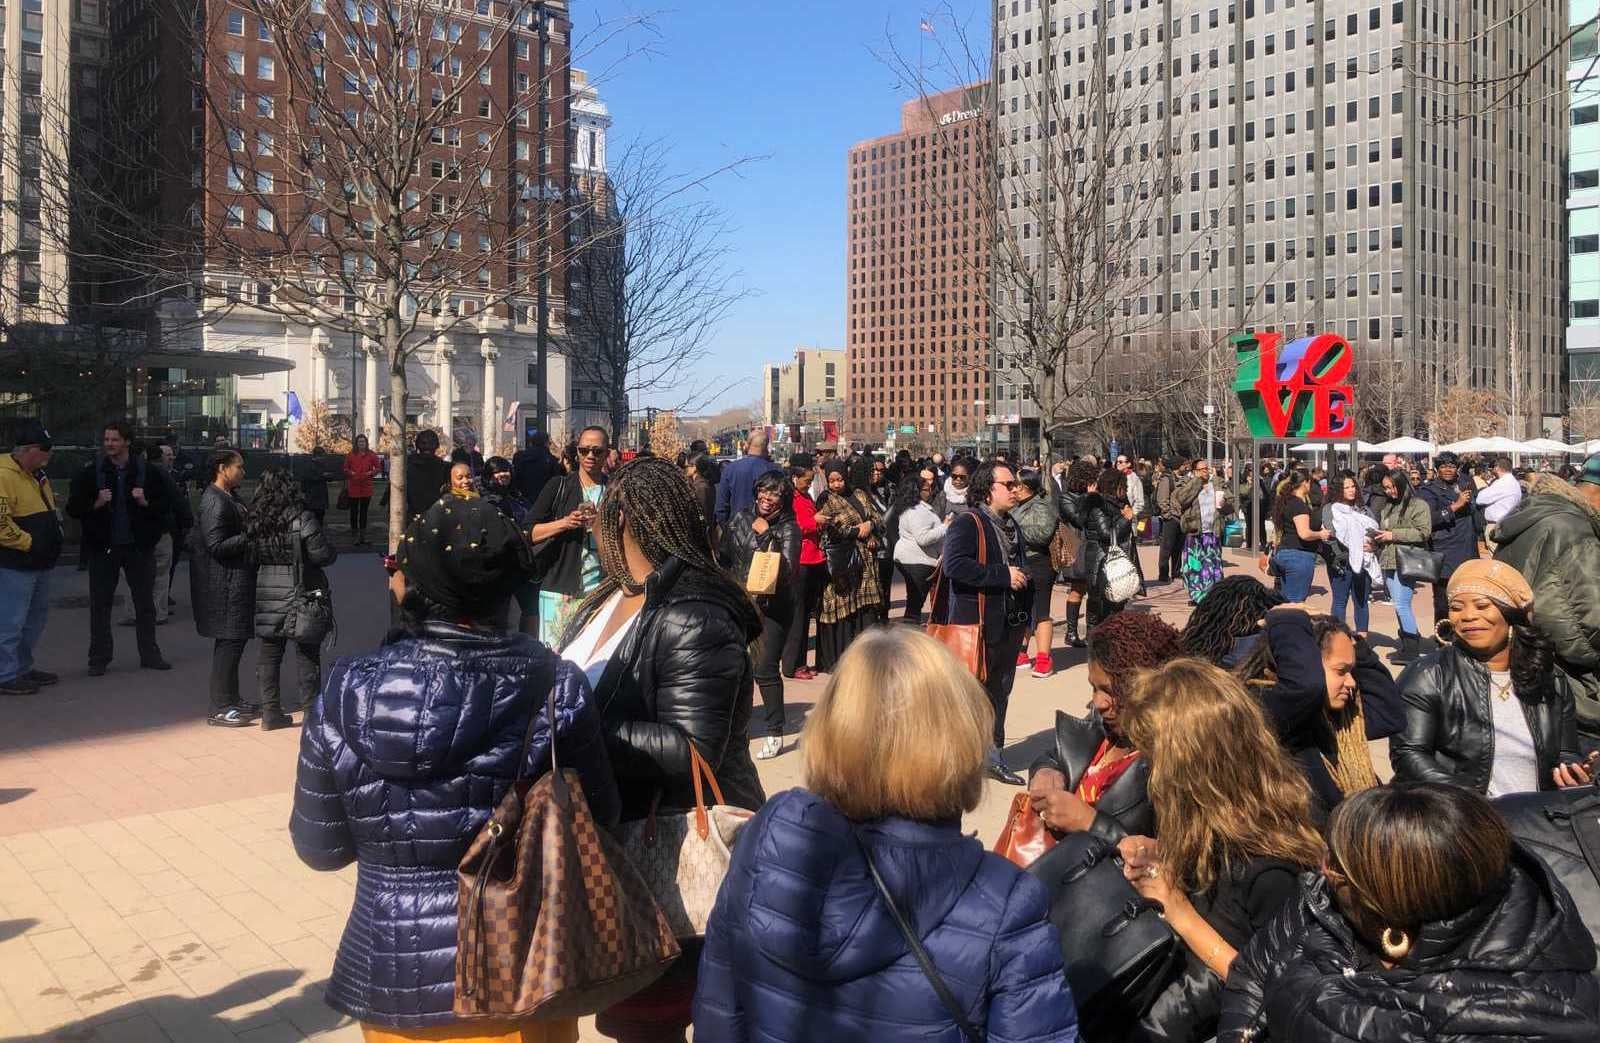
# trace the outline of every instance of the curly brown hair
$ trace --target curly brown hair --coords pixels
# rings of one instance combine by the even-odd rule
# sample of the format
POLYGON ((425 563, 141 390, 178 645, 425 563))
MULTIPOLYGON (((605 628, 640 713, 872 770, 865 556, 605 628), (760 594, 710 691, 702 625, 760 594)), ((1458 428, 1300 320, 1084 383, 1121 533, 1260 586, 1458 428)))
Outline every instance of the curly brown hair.
POLYGON ((1088 634, 1089 660, 1099 665, 1112 678, 1111 695, 1120 701, 1137 672, 1158 667, 1186 654, 1180 632, 1158 616, 1145 612, 1123 612, 1111 617, 1092 629, 1088 634))
POLYGON ((1090 485, 1094 484, 1099 475, 1099 468, 1092 462, 1080 459, 1071 463, 1067 472, 1065 487, 1067 492, 1078 494, 1086 493, 1090 485))

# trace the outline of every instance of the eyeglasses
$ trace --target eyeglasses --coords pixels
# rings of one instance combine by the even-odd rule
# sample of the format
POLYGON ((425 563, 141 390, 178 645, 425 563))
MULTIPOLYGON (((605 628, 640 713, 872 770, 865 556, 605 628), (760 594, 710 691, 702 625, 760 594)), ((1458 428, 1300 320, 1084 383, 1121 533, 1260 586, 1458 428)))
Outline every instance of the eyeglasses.
POLYGON ((588 446, 577 446, 576 453, 581 456, 604 456, 609 451, 606 447, 588 446))
POLYGON ((1014 491, 1023 488, 1023 482, 1019 480, 1014 480, 1003 483, 1006 488, 1014 491))
POLYGON ((957 482, 965 482, 969 480, 969 475, 958 472, 953 472, 950 476, 951 480, 957 482))

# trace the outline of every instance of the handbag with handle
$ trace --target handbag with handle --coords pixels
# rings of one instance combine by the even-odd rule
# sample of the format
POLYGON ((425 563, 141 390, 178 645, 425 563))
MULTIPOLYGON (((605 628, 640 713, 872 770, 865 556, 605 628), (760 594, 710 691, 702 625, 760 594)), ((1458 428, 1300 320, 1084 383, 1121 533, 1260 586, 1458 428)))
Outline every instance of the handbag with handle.
POLYGON ((986 1043, 987 1034, 974 1026, 944 980, 915 930, 902 912, 883 879, 868 846, 857 831, 855 837, 869 873, 896 927, 903 937, 926 979, 968 1043, 986 1043))
POLYGON ((778 551, 761 550, 753 553, 745 580, 745 591, 754 596, 770 596, 776 592, 782 561, 782 555, 778 551))
POLYGON ((1140 591, 1140 576, 1134 561, 1120 545, 1113 543, 1107 550, 1101 572, 1102 593, 1108 602, 1120 604, 1129 601, 1140 591))
POLYGON ((1079 537, 1077 531, 1065 522, 1059 522, 1049 548, 1051 566, 1055 571, 1060 572, 1071 569, 1079 555, 1079 537))
POLYGON ((1181 965, 1184 950, 1160 914, 1160 904, 1137 895, 1123 875, 1123 862, 1116 847, 1098 834, 1069 833, 1026 870, 1044 884, 1051 898, 1048 917, 1059 933, 1068 985, 1078 1009, 1080 1032, 1085 1040, 1125 1040, 1128 1032, 1181 965))
POLYGON ((679 939, 702 938, 718 892, 729 867, 736 835, 753 816, 752 811, 726 804, 712 769, 691 741, 689 745, 696 806, 689 811, 658 813, 653 806, 647 818, 619 825, 617 837, 661 909, 672 933, 679 939), (708 785, 714 803, 708 806, 705 801, 705 789, 708 785))
POLYGON ((515 781, 474 840, 459 865, 458 926, 454 1014, 461 1018, 570 1018, 598 1012, 644 988, 666 971, 682 952, 659 906, 615 839, 598 827, 587 803, 578 773, 557 764, 553 671, 547 668, 538 677, 546 686, 545 714, 550 728, 551 770, 529 785, 522 774, 539 716, 535 711, 525 735, 515 781))
POLYGON ((1413 583, 1439 583, 1442 574, 1445 556, 1443 552, 1432 551, 1420 546, 1397 544, 1395 548, 1396 554, 1396 571, 1402 580, 1413 583))
POLYGON ((287 605, 283 626, 283 636, 297 643, 320 646, 331 637, 336 637, 336 622, 331 604, 330 592, 319 588, 307 588, 304 583, 303 570, 304 543, 303 536, 297 520, 293 537, 293 570, 294 584, 287 605))
POLYGON ((1025 869, 1056 845, 1056 840, 1034 808, 1031 795, 1026 792, 1014 795, 1005 823, 993 850, 1018 866, 1025 869))
MULTIPOLYGON (((933 639, 946 647, 961 665, 981 683, 987 678, 987 665, 984 649, 983 632, 987 596, 980 590, 977 596, 978 610, 977 622, 970 624, 936 623, 931 620, 949 617, 950 585, 940 564, 935 570, 933 581, 933 601, 925 631, 933 639)), ((986 564, 986 535, 979 520, 974 515, 973 522, 978 527, 977 542, 978 563, 982 565, 986 564)))

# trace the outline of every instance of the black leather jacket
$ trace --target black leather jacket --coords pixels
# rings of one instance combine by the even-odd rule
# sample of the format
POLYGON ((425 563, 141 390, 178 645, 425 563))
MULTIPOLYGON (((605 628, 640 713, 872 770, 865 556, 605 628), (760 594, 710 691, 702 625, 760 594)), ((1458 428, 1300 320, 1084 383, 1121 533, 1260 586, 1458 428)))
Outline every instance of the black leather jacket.
MULTIPOLYGON (((742 582, 747 575, 752 558, 757 551, 779 551, 782 561, 775 596, 788 598, 794 590, 793 579, 798 574, 802 537, 793 512, 787 510, 769 521, 767 532, 758 535, 754 530, 755 510, 754 506, 735 512, 722 528, 719 551, 719 561, 730 573, 736 582, 742 582)), ((765 602, 767 597, 757 598, 758 604, 765 602)))
MULTIPOLYGON (((1410 666, 1398 680, 1407 715, 1405 729, 1391 739, 1390 755, 1396 781, 1428 781, 1450 783, 1487 793, 1494 753, 1494 733, 1488 670, 1452 644, 1429 654, 1410 666)), ((1535 691, 1517 690, 1516 696, 1526 717, 1538 758, 1537 768, 1541 789, 1555 788, 1552 772, 1561 760, 1578 760, 1574 700, 1569 680, 1557 671, 1548 668, 1538 672, 1545 683, 1535 691)))
POLYGON ((333 563, 337 555, 323 527, 310 509, 303 509, 289 533, 270 540, 250 540, 250 556, 257 564, 254 604, 256 637, 280 637, 295 591, 294 574, 295 544, 294 531, 299 531, 302 556, 301 580, 305 589, 330 590, 329 583, 323 568, 333 563))
MULTIPOLYGON (((1088 831, 1115 843, 1130 835, 1155 836, 1155 821, 1147 790, 1149 771, 1148 759, 1140 756, 1106 789, 1094 806, 1095 815, 1088 831)), ((1057 710, 1054 749, 1043 754, 1031 766, 1029 776, 1043 768, 1052 768, 1064 774, 1069 792, 1075 790, 1106 734, 1097 714, 1082 719, 1057 710)))
POLYGON ((1121 514, 1122 505, 1094 491, 1084 497, 1082 508, 1082 543, 1080 553, 1083 560, 1083 575, 1092 582, 1097 581, 1110 547, 1114 544, 1120 546, 1132 558, 1136 553, 1133 538, 1133 524, 1121 514))
POLYGON ((1390 971, 1357 938, 1335 906, 1326 880, 1315 874, 1302 875, 1300 895, 1243 948, 1229 970, 1217 1035, 1218 1043, 1346 1043, 1381 1040, 1385 1043, 1462 1043, 1469 1040, 1563 1041, 1600 1039, 1600 984, 1592 973, 1596 960, 1594 945, 1571 900, 1545 864, 1519 844, 1514 846, 1508 885, 1457 917, 1423 924, 1410 955, 1390 971))
POLYGON ((691 741, 710 765, 728 804, 755 810, 766 800, 746 739, 752 711, 753 668, 747 646, 761 631, 753 604, 725 581, 704 575, 672 557, 646 581, 645 601, 633 626, 595 686, 595 701, 601 710, 609 755, 621 791, 624 821, 645 818, 658 791, 661 809, 694 807, 690 752, 691 741))

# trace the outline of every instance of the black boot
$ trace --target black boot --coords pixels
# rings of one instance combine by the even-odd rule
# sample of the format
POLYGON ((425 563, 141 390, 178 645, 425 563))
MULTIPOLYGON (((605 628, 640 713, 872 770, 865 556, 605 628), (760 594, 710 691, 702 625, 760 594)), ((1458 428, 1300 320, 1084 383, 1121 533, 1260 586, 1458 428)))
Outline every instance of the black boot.
POLYGON ((1391 657, 1391 661, 1408 663, 1416 661, 1420 654, 1420 635, 1400 632, 1400 649, 1391 657))
POLYGON ((1066 604, 1065 626, 1068 646, 1074 648, 1085 648, 1085 643, 1078 633, 1078 624, 1081 606, 1081 602, 1069 600, 1066 604))
POLYGON ((292 727, 294 723, 293 718, 282 711, 276 698, 262 705, 260 713, 260 726, 263 731, 269 731, 292 727))

